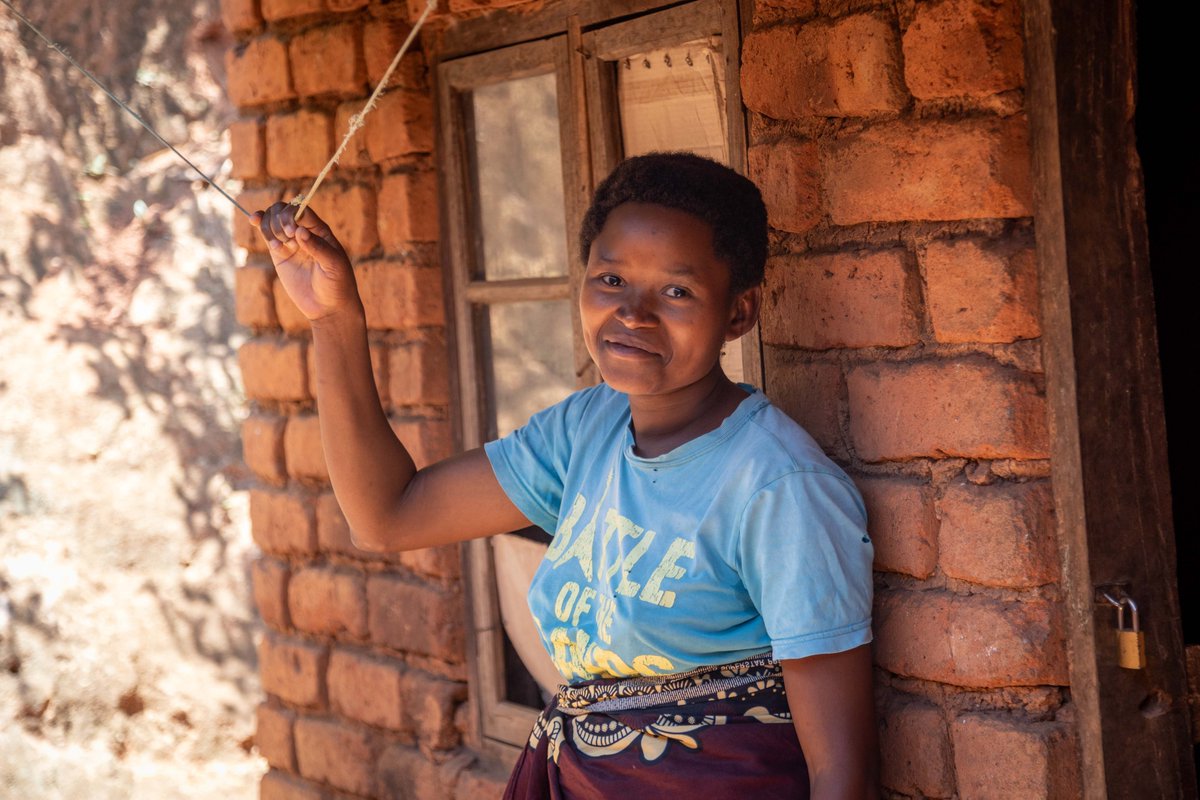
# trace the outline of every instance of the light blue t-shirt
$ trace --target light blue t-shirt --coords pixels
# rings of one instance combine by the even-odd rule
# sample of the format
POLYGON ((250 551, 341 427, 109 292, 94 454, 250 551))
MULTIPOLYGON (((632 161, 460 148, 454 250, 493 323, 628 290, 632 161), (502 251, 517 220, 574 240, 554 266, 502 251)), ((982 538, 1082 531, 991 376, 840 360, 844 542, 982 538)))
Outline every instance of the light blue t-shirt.
POLYGON ((772 649, 777 660, 844 651, 870 641, 873 548, 867 535, 864 506, 854 485, 801 428, 756 390, 717 428, 661 456, 645 459, 634 454, 628 398, 603 384, 579 392, 532 417, 527 425, 485 448, 502 489, 530 521, 555 535, 533 580, 528 599, 544 645, 569 683, 601 677, 666 674, 731 662, 772 649))

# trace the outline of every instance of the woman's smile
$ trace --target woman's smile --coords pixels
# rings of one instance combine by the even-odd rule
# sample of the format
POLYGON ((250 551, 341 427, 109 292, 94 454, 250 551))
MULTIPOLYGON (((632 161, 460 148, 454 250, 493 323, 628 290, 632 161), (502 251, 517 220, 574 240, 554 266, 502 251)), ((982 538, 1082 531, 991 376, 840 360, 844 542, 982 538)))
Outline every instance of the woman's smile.
POLYGON ((660 355, 655 348, 648 343, 626 336, 612 334, 604 337, 604 344, 611 353, 619 357, 640 358, 659 358, 660 355))

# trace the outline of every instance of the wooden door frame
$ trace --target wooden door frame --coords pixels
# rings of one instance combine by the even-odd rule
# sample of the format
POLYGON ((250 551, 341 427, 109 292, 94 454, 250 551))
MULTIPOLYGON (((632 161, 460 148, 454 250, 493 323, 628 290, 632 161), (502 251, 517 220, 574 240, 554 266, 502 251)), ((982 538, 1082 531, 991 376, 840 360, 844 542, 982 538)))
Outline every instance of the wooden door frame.
POLYGON ((1025 0, 1027 93, 1034 172, 1036 245, 1042 296, 1043 347, 1052 448, 1053 482, 1063 566, 1064 605, 1070 655, 1071 698, 1077 712, 1081 772, 1084 798, 1196 797, 1196 779, 1189 732, 1164 419, 1145 218, 1145 200, 1134 137, 1136 54, 1133 0, 1025 0), (1096 603, 1097 586, 1120 583, 1140 605, 1148 662, 1146 670, 1125 670, 1115 666, 1115 611, 1096 603))

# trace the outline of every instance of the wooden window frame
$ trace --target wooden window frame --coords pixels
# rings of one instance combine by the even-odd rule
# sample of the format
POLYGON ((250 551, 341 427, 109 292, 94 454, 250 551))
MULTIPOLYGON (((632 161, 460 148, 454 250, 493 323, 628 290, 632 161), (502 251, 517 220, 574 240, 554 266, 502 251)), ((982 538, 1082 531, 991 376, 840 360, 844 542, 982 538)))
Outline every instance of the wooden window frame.
MULTIPOLYGON (((453 372, 458 444, 462 450, 482 446, 487 434, 486 379, 480 350, 478 304, 575 298, 584 269, 574 241, 595 185, 621 159, 619 118, 612 70, 605 67, 639 51, 685 43, 707 33, 721 35, 726 80, 725 115, 730 167, 746 172, 746 120, 739 89, 740 14, 738 0, 689 0, 683 3, 647 2, 643 0, 564 0, 536 13, 498 12, 454 26, 426 45, 437 59, 434 65, 443 225, 443 253, 448 275, 449 338, 457 363, 453 372), (468 99, 472 90, 489 84, 554 72, 559 103, 568 268, 564 277, 492 281, 477 280, 474 260, 481 251, 473 206, 468 99)), ((463 544, 463 561, 468 613, 467 651, 470 689, 476 718, 469 744, 506 762, 514 758, 530 733, 537 711, 507 699, 502 625, 492 552, 487 538, 463 544)), ((600 379, 581 339, 577 304, 571 304, 577 386, 583 387, 600 379)), ((761 344, 757 328, 742 339, 744 380, 762 386, 761 344)))

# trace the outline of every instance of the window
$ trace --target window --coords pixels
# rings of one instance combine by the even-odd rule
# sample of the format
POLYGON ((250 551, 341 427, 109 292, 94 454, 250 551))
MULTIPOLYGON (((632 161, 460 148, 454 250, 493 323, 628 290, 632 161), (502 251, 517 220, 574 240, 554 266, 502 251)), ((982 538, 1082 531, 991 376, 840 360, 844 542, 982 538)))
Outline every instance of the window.
MULTIPOLYGON (((666 3, 564 0, 537 14, 497 14, 458 26, 446 48, 473 54, 445 58, 438 66, 440 145, 446 228, 444 240, 452 301, 461 446, 469 449, 519 426, 534 412, 599 379, 581 341, 575 295, 582 272, 575 239, 593 187, 625 156, 655 150, 692 150, 744 170, 745 133, 737 75, 738 18, 735 0, 698 0, 655 11, 666 3), (617 20, 604 18, 617 4, 630 16, 617 20)), ((523 597, 549 536, 532 529, 466 545, 466 578, 470 603, 471 680, 483 743, 521 745, 558 676, 538 640, 523 597)), ((731 378, 760 383, 759 343, 756 331, 723 356, 731 378)))

